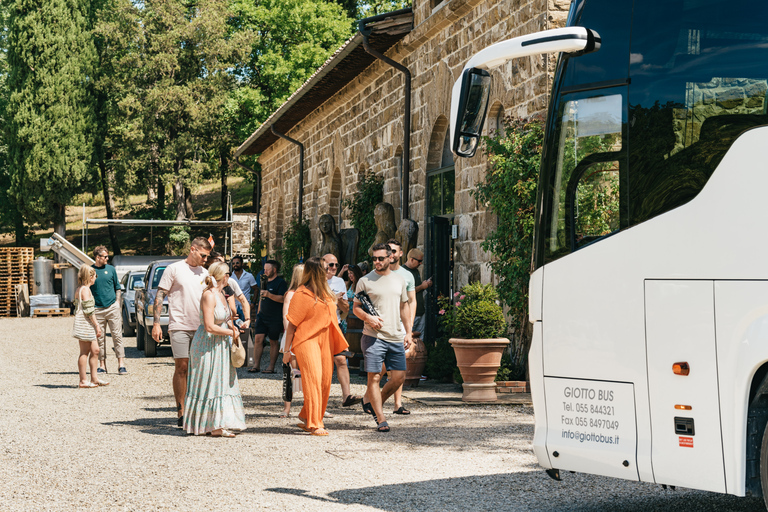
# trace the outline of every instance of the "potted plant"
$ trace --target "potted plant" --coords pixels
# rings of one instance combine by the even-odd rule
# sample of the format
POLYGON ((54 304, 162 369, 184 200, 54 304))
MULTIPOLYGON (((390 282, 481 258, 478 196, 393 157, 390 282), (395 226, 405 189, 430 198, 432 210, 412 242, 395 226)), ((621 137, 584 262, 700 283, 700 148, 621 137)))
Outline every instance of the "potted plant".
POLYGON ((465 286, 450 299, 442 298, 439 301, 441 308, 439 312, 444 329, 452 335, 449 341, 454 350, 463 381, 463 401, 496 401, 495 378, 500 365, 503 352, 510 342, 507 338, 501 338, 507 327, 496 289, 491 285, 474 283, 465 286))

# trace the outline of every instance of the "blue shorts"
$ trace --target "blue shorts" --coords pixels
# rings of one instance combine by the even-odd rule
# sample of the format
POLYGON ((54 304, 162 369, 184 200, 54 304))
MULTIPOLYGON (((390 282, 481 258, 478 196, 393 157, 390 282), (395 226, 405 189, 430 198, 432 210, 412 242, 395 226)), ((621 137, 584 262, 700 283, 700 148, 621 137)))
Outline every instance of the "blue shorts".
POLYGON ((380 373, 382 369, 382 364, 386 365, 386 370, 399 371, 406 371, 406 361, 404 344, 400 342, 395 343, 381 340, 364 334, 361 338, 361 348, 364 355, 365 371, 369 373, 380 373))

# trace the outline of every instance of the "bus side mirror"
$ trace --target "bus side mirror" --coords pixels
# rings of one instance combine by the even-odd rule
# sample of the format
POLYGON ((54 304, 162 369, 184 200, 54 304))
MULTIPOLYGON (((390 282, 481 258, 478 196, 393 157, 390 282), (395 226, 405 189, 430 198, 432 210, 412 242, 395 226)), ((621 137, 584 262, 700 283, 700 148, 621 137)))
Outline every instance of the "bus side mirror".
POLYGON ((489 102, 491 80, 490 73, 484 69, 474 68, 468 68, 463 71, 460 86, 460 91, 458 103, 458 114, 452 131, 453 135, 452 148, 455 154, 462 157, 473 157, 480 142, 480 140, 489 102))

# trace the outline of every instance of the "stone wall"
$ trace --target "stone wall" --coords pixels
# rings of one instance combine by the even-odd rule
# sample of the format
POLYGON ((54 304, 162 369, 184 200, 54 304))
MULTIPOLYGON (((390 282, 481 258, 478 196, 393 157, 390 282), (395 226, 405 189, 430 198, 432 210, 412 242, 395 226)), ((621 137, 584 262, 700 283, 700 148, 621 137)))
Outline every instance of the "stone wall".
POLYGON ((253 214, 233 214, 232 239, 232 255, 250 255, 250 246, 254 235, 252 231, 255 226, 257 216, 254 212, 253 214))
MULTIPOLYGON (((426 217, 425 190, 426 171, 439 161, 448 127, 452 87, 467 60, 476 52, 494 43, 513 37, 564 25, 569 3, 565 0, 445 0, 432 7, 429 0, 414 0, 414 30, 386 54, 407 66, 412 74, 412 113, 410 199, 410 217, 419 223, 419 247, 424 248, 426 217)), ((320 215, 330 213, 341 222, 340 228, 349 227, 347 212, 340 212, 340 202, 356 193, 360 173, 369 170, 384 176, 384 200, 395 206, 398 224, 401 211, 401 192, 403 88, 403 76, 378 60, 337 94, 311 113, 287 134, 305 145, 304 212, 312 227, 313 248, 318 249, 320 244, 317 222, 320 215)), ((490 257, 479 246, 495 220, 495 216, 476 203, 470 193, 484 176, 488 164, 479 150, 475 158, 455 160, 455 219, 459 232, 455 247, 455 284, 460 286, 471 280, 491 281, 492 277, 486 263, 490 257)), ((523 117, 545 114, 555 58, 549 54, 520 59, 492 70, 493 84, 487 129, 494 129, 504 114, 523 117)), ((268 148, 259 158, 263 170, 262 223, 270 255, 280 246, 282 233, 297 212, 298 170, 298 149, 281 139, 268 148)))

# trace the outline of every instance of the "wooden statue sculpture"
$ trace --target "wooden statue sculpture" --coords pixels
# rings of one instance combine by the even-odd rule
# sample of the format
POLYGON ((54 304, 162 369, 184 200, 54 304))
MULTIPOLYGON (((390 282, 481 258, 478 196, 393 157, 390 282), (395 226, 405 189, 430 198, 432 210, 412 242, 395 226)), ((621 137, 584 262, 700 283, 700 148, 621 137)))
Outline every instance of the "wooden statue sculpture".
POLYGON ((359 243, 359 230, 355 228, 340 229, 341 251, 341 256, 338 258, 340 265, 351 264, 356 262, 359 243))
MULTIPOLYGON (((397 229, 395 222, 395 212, 393 206, 388 203, 382 202, 377 205, 374 210, 374 217, 377 230, 372 246, 381 243, 386 243, 387 241, 395 236, 397 229)), ((373 255, 370 247, 368 250, 369 255, 373 255)))
POLYGON ((400 224, 395 237, 401 244, 403 253, 400 264, 404 264, 407 260, 407 255, 410 250, 417 247, 418 237, 418 229, 419 231, 418 223, 411 219, 403 219, 400 224))
POLYGON ((329 214, 324 214, 319 217, 318 225, 321 236, 320 255, 333 254, 340 262, 342 259, 342 245, 340 236, 336 229, 335 219, 329 214))

